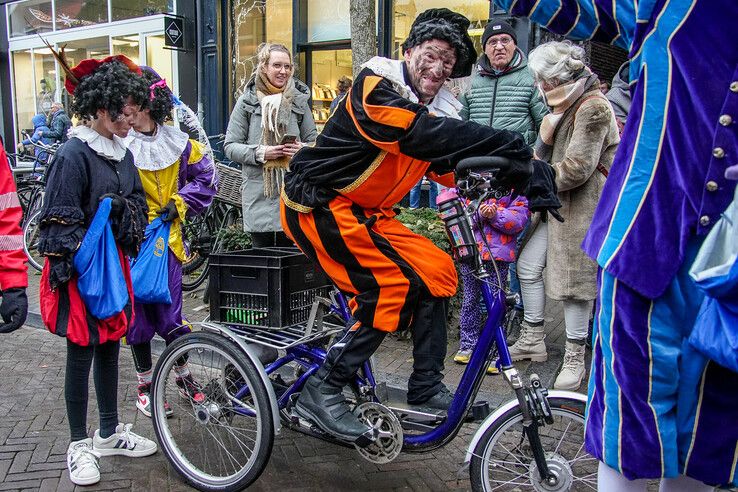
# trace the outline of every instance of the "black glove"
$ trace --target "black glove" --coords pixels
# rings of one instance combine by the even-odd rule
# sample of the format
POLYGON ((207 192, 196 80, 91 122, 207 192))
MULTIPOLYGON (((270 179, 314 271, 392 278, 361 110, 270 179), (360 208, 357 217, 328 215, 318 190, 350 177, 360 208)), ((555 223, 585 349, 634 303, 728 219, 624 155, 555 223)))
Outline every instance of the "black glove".
POLYGON ((2 292, 2 302, 0 305, 0 314, 5 323, 0 324, 0 333, 9 333, 21 327, 26 320, 28 308, 28 302, 25 288, 11 288, 2 292))
POLYGON ((157 210, 156 213, 162 215, 162 221, 165 222, 173 221, 175 219, 179 217, 178 211, 175 202, 171 199, 165 206, 157 210))
POLYGON ((563 217, 556 211, 562 206, 557 195, 557 188, 555 182, 555 172, 552 166, 543 161, 537 160, 532 160, 533 170, 527 185, 522 194, 528 198, 529 203, 528 208, 533 212, 541 212, 545 218, 546 213, 551 214, 554 218, 560 222, 564 221, 563 217))
POLYGON ((495 175, 495 181, 500 187, 518 190, 524 189, 526 184, 529 180, 533 171, 533 167, 530 160, 524 160, 510 159, 506 162, 510 164, 500 167, 496 167, 497 171, 495 175))
POLYGON ((112 201, 111 206, 111 210, 110 214, 111 218, 118 219, 122 216, 124 209, 125 204, 123 200, 119 195, 112 193, 108 193, 100 196, 100 201, 106 198, 111 198, 112 201))

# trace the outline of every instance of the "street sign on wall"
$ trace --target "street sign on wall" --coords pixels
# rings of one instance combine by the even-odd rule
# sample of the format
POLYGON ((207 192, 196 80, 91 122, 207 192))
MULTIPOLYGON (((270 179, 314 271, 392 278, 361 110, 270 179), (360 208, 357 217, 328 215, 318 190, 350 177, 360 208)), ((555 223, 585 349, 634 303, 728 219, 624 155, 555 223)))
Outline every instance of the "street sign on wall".
POLYGON ((165 48, 174 50, 185 51, 187 50, 186 44, 185 23, 184 18, 177 16, 168 15, 164 17, 164 24, 165 48))

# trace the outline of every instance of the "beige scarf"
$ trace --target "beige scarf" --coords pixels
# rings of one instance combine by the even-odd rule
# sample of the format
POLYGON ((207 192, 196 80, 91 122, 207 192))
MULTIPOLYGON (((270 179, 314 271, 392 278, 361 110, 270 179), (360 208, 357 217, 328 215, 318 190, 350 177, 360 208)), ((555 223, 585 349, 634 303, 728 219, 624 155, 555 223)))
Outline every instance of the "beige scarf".
MULTIPOLYGON (((261 145, 270 146, 279 145, 288 128, 291 114, 292 105, 296 92, 294 79, 290 77, 283 88, 278 88, 272 85, 263 72, 259 72, 255 81, 257 96, 262 109, 262 115, 261 126, 262 130, 261 145)), ((282 185, 284 176, 289 168, 289 157, 281 157, 277 159, 267 160, 263 167, 264 195, 271 198, 278 195, 282 185)))
POLYGON ((598 77, 585 67, 578 78, 565 84, 560 85, 548 91, 544 91, 539 87, 544 101, 552 111, 543 118, 534 148, 536 158, 549 162, 553 153, 553 145, 557 129, 567 112, 582 95, 591 87, 598 82, 598 77))

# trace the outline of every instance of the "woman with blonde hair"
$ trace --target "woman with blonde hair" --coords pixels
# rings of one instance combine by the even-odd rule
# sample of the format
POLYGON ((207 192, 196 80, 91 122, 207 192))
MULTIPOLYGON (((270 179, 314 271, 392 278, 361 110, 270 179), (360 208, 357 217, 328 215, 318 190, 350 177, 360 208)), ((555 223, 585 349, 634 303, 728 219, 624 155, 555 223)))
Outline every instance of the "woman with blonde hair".
POLYGON ((550 163, 556 172, 556 183, 564 222, 548 221, 538 213, 532 219, 529 238, 522 250, 518 262, 518 272, 525 309, 521 338, 509 349, 513 360, 543 361, 547 359, 544 329, 544 313, 546 296, 563 301, 567 337, 563 366, 554 384, 555 389, 578 389, 585 374, 584 350, 590 316, 597 291, 597 266, 580 248, 589 227, 619 141, 619 132, 610 104, 599 89, 599 80, 586 65, 584 49, 567 41, 545 43, 530 52, 528 64, 545 102, 551 111, 543 120, 535 146, 535 157, 550 163), (546 273, 544 290, 544 267, 546 273))
POLYGON ((309 88, 302 82, 294 78, 294 67, 291 54, 283 44, 265 43, 259 47, 255 71, 233 109, 227 129, 224 150, 226 157, 242 165, 244 180, 242 188, 243 217, 245 230, 251 233, 254 247, 287 246, 293 245, 282 230, 279 211, 279 192, 284 174, 293 155, 306 144, 315 141, 317 132, 309 105, 309 88))

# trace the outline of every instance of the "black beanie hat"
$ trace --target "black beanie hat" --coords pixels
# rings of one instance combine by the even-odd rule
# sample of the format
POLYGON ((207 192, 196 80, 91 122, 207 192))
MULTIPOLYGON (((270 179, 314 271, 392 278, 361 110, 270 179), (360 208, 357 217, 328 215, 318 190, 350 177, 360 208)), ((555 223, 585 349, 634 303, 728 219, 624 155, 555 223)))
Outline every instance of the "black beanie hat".
POLYGON ((401 46, 404 53, 409 49, 419 45, 428 40, 437 39, 446 41, 456 50, 457 60, 450 78, 469 76, 476 59, 476 52, 473 42, 468 33, 470 22, 465 16, 445 8, 429 9, 419 14, 412 24, 408 37, 401 46))
POLYGON ((509 34, 517 45, 517 37, 514 29, 507 22, 500 20, 496 20, 498 21, 493 21, 487 24, 484 30, 482 37, 482 47, 483 51, 486 47, 486 44, 489 38, 495 35, 502 34, 509 34))

